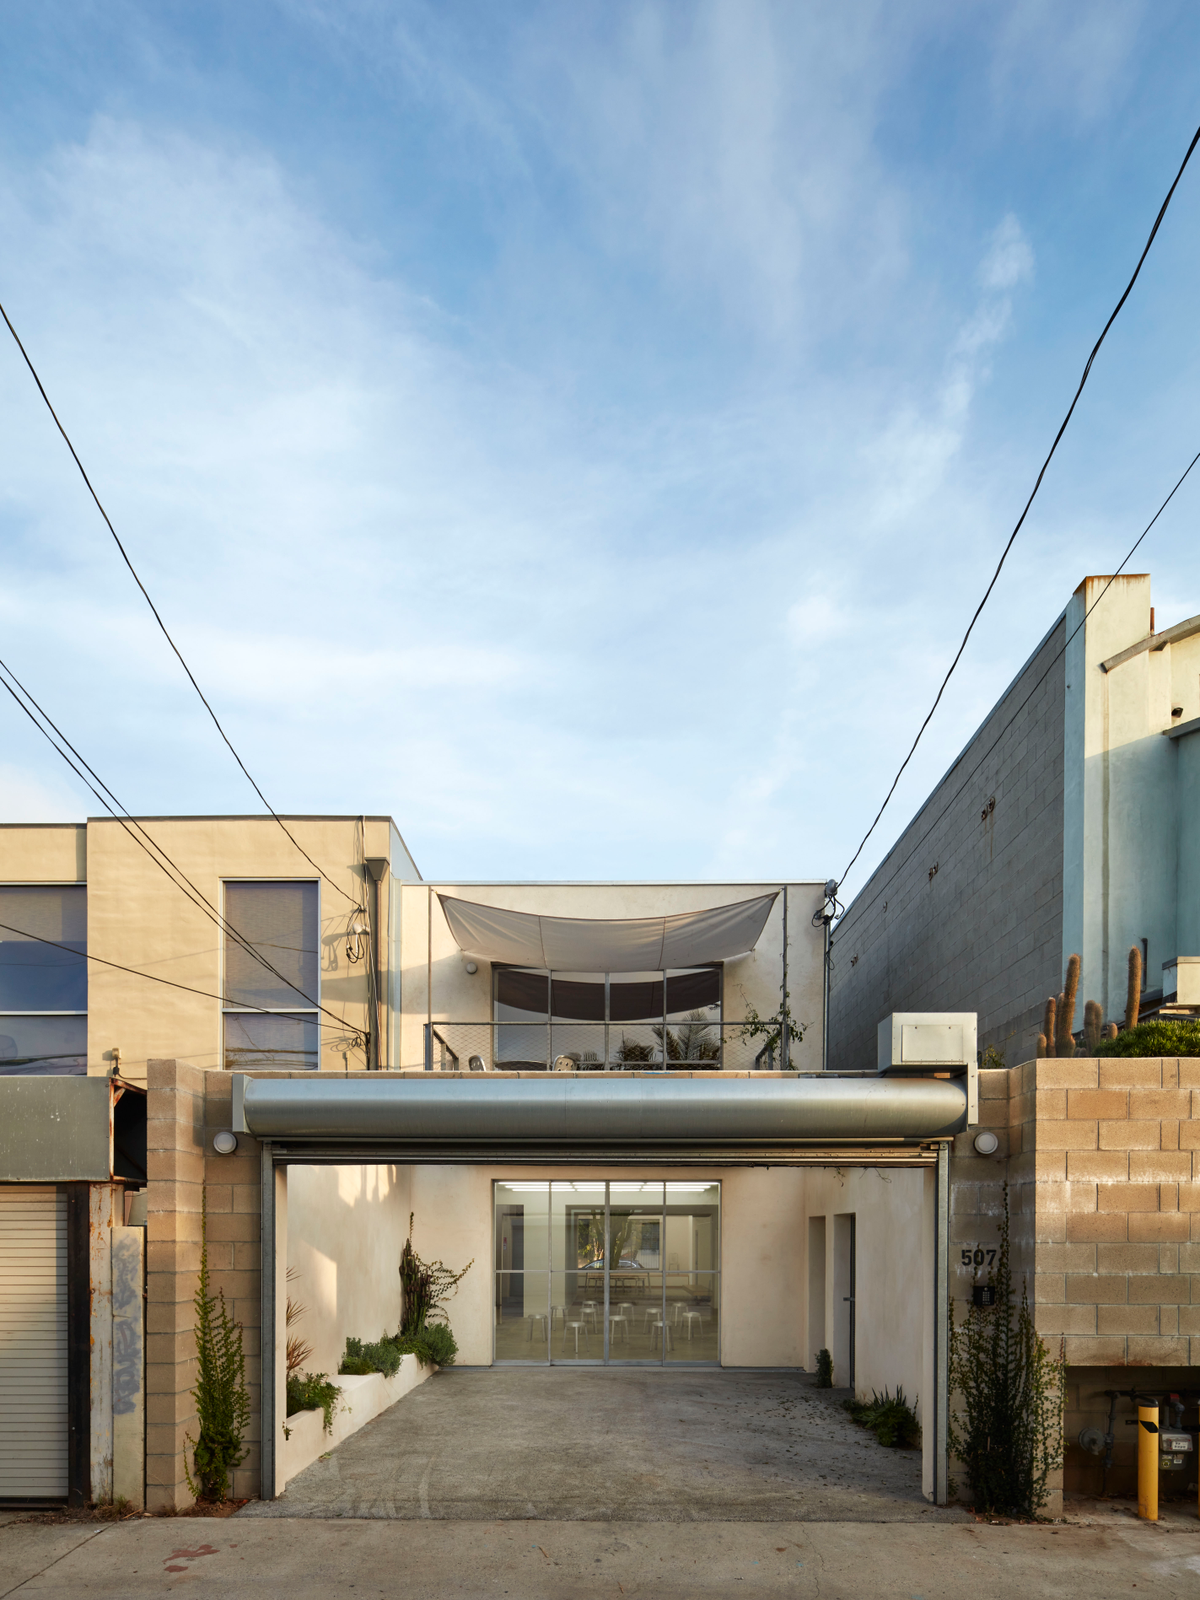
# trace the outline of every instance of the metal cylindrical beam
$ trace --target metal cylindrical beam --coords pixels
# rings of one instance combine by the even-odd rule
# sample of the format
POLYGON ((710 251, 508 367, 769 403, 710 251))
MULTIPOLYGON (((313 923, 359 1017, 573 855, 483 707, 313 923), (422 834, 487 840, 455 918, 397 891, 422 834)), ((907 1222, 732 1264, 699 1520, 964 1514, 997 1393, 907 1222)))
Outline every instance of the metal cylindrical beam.
POLYGON ((1158 1520, 1158 1482, 1160 1445, 1159 1434, 1159 1409, 1157 1405, 1138 1405, 1138 1516, 1145 1520, 1158 1520))
POLYGON ((541 1144, 546 1147, 623 1145, 801 1145, 825 1142, 910 1143, 948 1137, 965 1127, 968 1098, 961 1082, 941 1079, 840 1079, 823 1074, 812 1077, 697 1078, 549 1075, 543 1079, 391 1078, 375 1074, 359 1080, 322 1075, 302 1079, 234 1078, 235 1131, 284 1140, 444 1142, 541 1144))

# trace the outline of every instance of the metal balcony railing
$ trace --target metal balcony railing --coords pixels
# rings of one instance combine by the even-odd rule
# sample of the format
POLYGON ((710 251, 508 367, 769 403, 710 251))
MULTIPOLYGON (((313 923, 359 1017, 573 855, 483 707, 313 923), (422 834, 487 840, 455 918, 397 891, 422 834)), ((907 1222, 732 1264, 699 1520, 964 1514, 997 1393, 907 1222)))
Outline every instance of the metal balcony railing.
POLYGON ((676 1070, 776 1071, 787 1065, 779 1029, 745 1023, 684 1020, 679 1022, 622 1024, 618 1023, 436 1022, 425 1025, 425 1070, 430 1071, 531 1071, 594 1072, 676 1070))

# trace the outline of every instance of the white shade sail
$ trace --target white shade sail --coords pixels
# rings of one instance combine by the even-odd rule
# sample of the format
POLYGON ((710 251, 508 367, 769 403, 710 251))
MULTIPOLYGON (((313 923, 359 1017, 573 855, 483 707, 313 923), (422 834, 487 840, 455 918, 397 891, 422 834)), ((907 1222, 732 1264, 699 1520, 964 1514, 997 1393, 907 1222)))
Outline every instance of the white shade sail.
POLYGON ((697 966, 731 959, 755 948, 779 891, 744 901, 695 911, 646 918, 596 919, 547 916, 488 906, 438 894, 450 929, 460 949, 488 961, 571 972, 649 972, 697 966))

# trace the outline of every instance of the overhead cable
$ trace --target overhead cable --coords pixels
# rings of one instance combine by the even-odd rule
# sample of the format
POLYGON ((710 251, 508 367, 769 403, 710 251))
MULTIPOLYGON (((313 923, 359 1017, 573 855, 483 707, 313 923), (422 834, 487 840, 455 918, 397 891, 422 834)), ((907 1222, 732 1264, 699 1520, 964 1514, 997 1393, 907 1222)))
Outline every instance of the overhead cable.
POLYGON ((357 905, 353 898, 322 871, 303 848, 271 805, 229 738, 215 712, 171 635, 130 558, 49 398, 45 388, 31 360, 4 307, 0 303, 0 314, 9 330, 62 437, 127 567, 150 609, 162 633, 204 706, 220 736, 266 809, 304 859, 344 898, 357 905))
POLYGON ((1071 419, 1099 350, 1134 286, 1185 169, 1200 139, 1199 127, 1193 136, 1177 173, 1161 206, 1131 277, 1096 341, 1086 362, 1076 390, 1018 519, 1004 547, 992 577, 974 613, 930 708, 875 817, 838 881, 843 883, 874 831, 937 708, 962 655, 976 623, 991 594, 1013 544, 1025 521, 1052 459, 1071 419))
MULTIPOLYGON (((966 776, 942 809, 912 846, 905 858, 861 909, 868 910, 884 892, 961 795, 968 784, 995 749, 1021 712, 1046 679, 1107 593, 1112 584, 1120 575, 1200 459, 1198 451, 1114 572, 1109 577, 1103 589, 1001 728, 995 738, 966 776)), ((840 928, 835 941, 844 935, 840 928)), ((852 903, 850 910, 857 910, 856 903, 852 903)))
POLYGON ((244 951, 311 1007, 319 1011, 346 1030, 353 1026, 309 995, 277 969, 253 943, 240 933, 206 897, 163 848, 126 809, 108 786, 85 760, 6 664, 0 658, 0 685, 128 835, 150 858, 189 901, 244 951))
MULTIPOLYGON (((23 938, 79 956, 88 961, 141 978, 206 998, 224 1001, 222 996, 99 957, 85 951, 79 951, 68 945, 42 937, 11 925, 0 922, 0 930, 12 932, 23 938)), ((280 1014, 270 1009, 246 1004, 239 1007, 239 1012, 266 1015, 280 1014)), ((357 1031, 344 1024, 349 1035, 357 1035, 357 1031)))

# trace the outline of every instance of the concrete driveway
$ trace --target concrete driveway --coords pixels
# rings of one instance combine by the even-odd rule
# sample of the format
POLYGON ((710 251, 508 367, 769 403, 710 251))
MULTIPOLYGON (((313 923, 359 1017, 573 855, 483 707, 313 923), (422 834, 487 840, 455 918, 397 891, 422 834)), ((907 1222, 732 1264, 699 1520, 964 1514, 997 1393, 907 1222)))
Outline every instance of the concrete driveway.
POLYGON ((280 1499, 248 1505, 239 1517, 444 1519, 466 1521, 521 1519, 641 1522, 740 1521, 963 1521, 963 1510, 931 1508, 921 1494, 921 1452, 884 1449, 871 1436, 851 1423, 840 1403, 847 1391, 817 1390, 810 1375, 795 1372, 649 1369, 490 1369, 444 1370, 293 1479, 280 1499))

